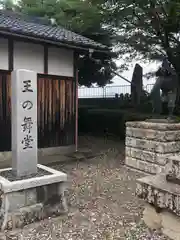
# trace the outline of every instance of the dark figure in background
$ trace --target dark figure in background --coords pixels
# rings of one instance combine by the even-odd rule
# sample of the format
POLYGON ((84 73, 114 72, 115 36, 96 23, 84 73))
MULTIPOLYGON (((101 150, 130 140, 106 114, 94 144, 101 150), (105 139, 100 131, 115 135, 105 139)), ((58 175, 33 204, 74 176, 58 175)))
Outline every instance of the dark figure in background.
POLYGON ((178 78, 174 70, 170 67, 170 63, 165 58, 162 65, 156 73, 157 79, 155 84, 150 94, 151 99, 152 97, 153 108, 153 112, 159 114, 168 112, 169 117, 167 118, 172 119, 176 101, 176 100, 178 89, 178 78), (161 96, 160 94, 160 89, 162 92, 161 96), (163 107, 163 111, 162 113, 162 109, 163 107))

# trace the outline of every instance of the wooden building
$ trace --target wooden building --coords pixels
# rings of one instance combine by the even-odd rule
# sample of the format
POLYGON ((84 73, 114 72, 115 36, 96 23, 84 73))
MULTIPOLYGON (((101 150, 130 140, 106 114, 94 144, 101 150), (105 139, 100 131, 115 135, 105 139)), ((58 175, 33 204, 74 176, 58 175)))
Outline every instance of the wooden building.
POLYGON ((63 146, 70 146, 75 144, 75 133, 76 99, 76 79, 75 56, 77 52, 92 49, 96 51, 103 51, 109 48, 58 26, 53 26, 50 24, 43 23, 38 19, 34 19, 8 11, 0 11, 0 151, 11 151, 11 70, 24 69, 32 70, 37 72, 38 94, 38 148, 45 148, 63 146))

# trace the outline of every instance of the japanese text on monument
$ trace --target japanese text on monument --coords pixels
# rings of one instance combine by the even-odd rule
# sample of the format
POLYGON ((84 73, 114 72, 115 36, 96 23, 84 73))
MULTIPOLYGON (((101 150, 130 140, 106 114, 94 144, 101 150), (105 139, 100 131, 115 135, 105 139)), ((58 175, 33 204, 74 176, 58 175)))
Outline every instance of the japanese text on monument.
MULTIPOLYGON (((24 117, 22 125, 21 123, 22 131, 24 133, 24 137, 21 143, 23 144, 23 148, 24 150, 28 149, 32 149, 33 147, 32 145, 34 140, 31 134, 33 126, 33 121, 30 110, 33 108, 33 102, 27 99, 28 100, 24 101, 23 100, 22 107, 24 110, 24 117)), ((31 84, 31 80, 24 80, 23 83, 22 93, 26 94, 27 92, 29 93, 33 93, 33 90, 31 84)))

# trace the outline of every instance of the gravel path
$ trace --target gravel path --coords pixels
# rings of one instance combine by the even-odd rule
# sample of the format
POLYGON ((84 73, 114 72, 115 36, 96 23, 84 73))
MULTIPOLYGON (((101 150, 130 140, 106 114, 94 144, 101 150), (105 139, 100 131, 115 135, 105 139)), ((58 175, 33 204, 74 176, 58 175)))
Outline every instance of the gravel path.
POLYGON ((142 176, 141 174, 128 170, 124 167, 121 160, 123 159, 123 149, 121 153, 116 147, 104 151, 104 156, 77 163, 78 162, 72 162, 65 165, 56 165, 54 168, 68 173, 69 179, 69 190, 67 195, 69 206, 69 214, 55 219, 50 219, 33 224, 26 227, 22 230, 13 234, 18 235, 18 239, 23 240, 33 240, 37 239, 44 240, 91 240, 95 239, 100 240, 119 240, 123 239, 138 240, 149 240, 168 239, 156 233, 150 231, 145 227, 141 221, 141 216, 143 208, 143 202, 136 198, 135 194, 136 179, 142 176))

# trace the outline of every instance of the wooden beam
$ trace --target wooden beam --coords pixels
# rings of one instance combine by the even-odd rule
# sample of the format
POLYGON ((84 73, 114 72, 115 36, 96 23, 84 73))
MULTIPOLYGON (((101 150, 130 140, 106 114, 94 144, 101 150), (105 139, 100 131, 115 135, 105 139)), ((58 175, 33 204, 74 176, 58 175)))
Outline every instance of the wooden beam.
POLYGON ((13 71, 14 67, 14 42, 12 38, 9 38, 8 41, 8 60, 9 70, 12 71, 13 71))
POLYGON ((44 73, 47 74, 48 74, 48 47, 46 43, 44 46, 44 73))

